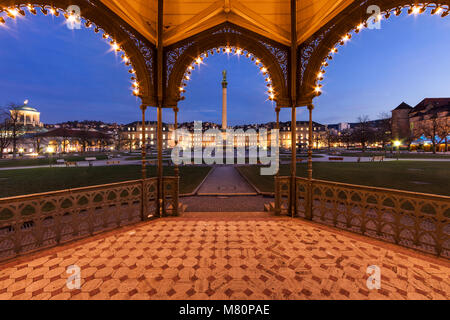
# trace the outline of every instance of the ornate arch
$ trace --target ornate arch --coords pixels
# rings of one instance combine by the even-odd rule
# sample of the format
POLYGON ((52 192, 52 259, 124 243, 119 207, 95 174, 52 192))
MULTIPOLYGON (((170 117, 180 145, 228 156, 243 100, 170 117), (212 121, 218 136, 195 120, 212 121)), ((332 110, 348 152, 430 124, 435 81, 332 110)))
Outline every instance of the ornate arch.
POLYGON ((91 28, 94 32, 103 34, 103 38, 109 41, 115 51, 123 53, 122 58, 125 64, 130 67, 130 71, 134 95, 141 98, 143 104, 150 105, 155 105, 155 81, 154 77, 155 63, 155 47, 119 17, 111 11, 98 0, 33 0, 29 1, 21 0, 0 0, 0 15, 5 12, 6 18, 0 17, 0 24, 7 23, 7 19, 14 19, 15 16, 34 15, 39 11, 46 15, 63 15, 67 20, 73 12, 66 11, 69 7, 74 5, 80 7, 80 14, 84 27, 91 28), (10 10, 15 10, 12 14, 10 10))
POLYGON ((196 59, 204 55, 212 54, 214 49, 227 50, 226 48, 239 48, 238 54, 246 54, 257 63, 264 72, 271 76, 267 80, 274 94, 271 98, 275 101, 279 107, 289 107, 289 74, 288 69, 290 56, 289 49, 285 46, 230 23, 224 23, 197 35, 165 48, 164 57, 164 85, 165 107, 173 108, 177 106, 178 101, 182 100, 183 84, 183 80, 196 59))
POLYGON ((361 0, 355 2, 301 45, 298 51, 298 61, 299 61, 297 73, 298 81, 298 105, 306 105, 311 104, 313 99, 320 94, 320 81, 323 80, 324 69, 333 58, 333 56, 338 50, 339 46, 343 45, 355 35, 367 27, 369 18, 372 22, 374 11, 368 13, 368 7, 374 5, 380 7, 380 14, 377 19, 385 20, 394 15, 399 15, 406 10, 410 14, 419 14, 428 12, 446 17, 450 12, 450 0, 444 0, 425 2, 402 0, 361 0))

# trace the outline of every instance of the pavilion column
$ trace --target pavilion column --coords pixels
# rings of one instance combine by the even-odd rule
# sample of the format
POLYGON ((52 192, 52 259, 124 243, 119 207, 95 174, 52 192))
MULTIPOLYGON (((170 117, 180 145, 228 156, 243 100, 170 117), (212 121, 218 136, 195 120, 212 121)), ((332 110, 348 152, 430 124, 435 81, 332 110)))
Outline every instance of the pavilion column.
POLYGON ((141 104, 142 118, 142 140, 141 138, 142 145, 141 149, 142 165, 142 171, 141 169, 142 174, 142 178, 144 181, 147 177, 147 172, 146 163, 147 165, 146 156, 146 121, 145 114, 147 107, 148 106, 142 105, 141 104))
POLYGON ((307 171, 308 179, 307 195, 305 211, 305 216, 307 220, 312 220, 313 212, 313 163, 312 159, 313 151, 313 127, 312 112, 315 107, 311 104, 308 105, 309 115, 309 122, 308 145, 308 167, 307 171))
POLYGON ((141 196, 142 194, 141 205, 141 221, 144 221, 146 219, 147 207, 147 203, 148 199, 147 198, 146 185, 145 180, 147 179, 146 156, 146 123, 145 114, 147 107, 148 106, 142 105, 141 104, 142 118, 142 128, 141 133, 142 131, 141 147, 142 167, 141 171, 142 177, 142 189, 141 196))
MULTIPOLYGON (((279 136, 278 140, 278 144, 280 144, 281 137, 279 133, 280 131, 279 118, 280 108, 277 106, 275 110, 276 110, 276 129, 278 132, 279 136)), ((279 169, 276 175, 278 178, 279 174, 279 169)))
MULTIPOLYGON (((178 111, 179 111, 178 107, 176 107, 173 109, 174 113, 174 132, 173 136, 174 142, 174 147, 176 147, 178 140, 177 132, 178 126, 178 119, 177 121, 178 115, 178 111)), ((175 177, 179 177, 179 168, 178 164, 175 163, 174 168, 174 173, 175 177)))
POLYGON ((162 148, 162 109, 164 105, 163 92, 163 58, 164 60, 163 51, 163 8, 164 0, 158 0, 158 15, 157 38, 157 96, 158 100, 157 111, 157 138, 158 160, 158 184, 157 205, 157 209, 161 218, 164 210, 164 202, 163 177, 162 148))
POLYGON ((292 117, 291 122, 291 146, 292 150, 291 167, 291 186, 290 190, 291 194, 289 208, 292 217, 297 216, 297 203, 296 180, 296 170, 297 158, 296 160, 297 130, 296 122, 297 92, 297 0, 291 0, 290 8, 291 14, 291 41, 290 74, 290 85, 292 117))
POLYGON ((291 209, 290 207, 292 217, 296 216, 297 209, 296 203, 297 205, 296 196, 296 174, 297 156, 296 151, 297 141, 297 137, 296 114, 296 107, 292 107, 291 131, 291 146, 292 150, 291 165, 291 199, 290 203, 291 209))
POLYGON ((314 108, 312 104, 308 106, 309 114, 309 130, 308 157, 308 179, 312 180, 313 176, 313 169, 312 164, 313 164, 312 160, 313 150, 313 127, 312 112, 314 108))
POLYGON ((158 183, 159 189, 158 187, 159 198, 158 196, 159 202, 159 211, 161 217, 163 214, 163 205, 164 207, 163 200, 163 171, 162 150, 163 146, 162 131, 162 107, 158 105, 157 112, 157 137, 158 159, 158 183))

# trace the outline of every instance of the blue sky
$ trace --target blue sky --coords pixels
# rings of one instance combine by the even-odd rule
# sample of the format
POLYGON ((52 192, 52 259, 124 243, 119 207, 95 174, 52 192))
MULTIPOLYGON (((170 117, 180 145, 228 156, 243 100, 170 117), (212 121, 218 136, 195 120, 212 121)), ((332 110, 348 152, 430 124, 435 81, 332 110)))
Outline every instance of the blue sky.
MULTIPOLYGON (((109 46, 101 37, 90 30, 69 30, 64 26, 62 18, 55 18, 39 15, 35 17, 28 16, 17 21, 8 20, 7 26, 0 27, 0 71, 0 107, 12 102, 20 103, 27 99, 42 112, 41 118, 46 124, 70 120, 100 120, 111 122, 127 123, 140 118, 139 99, 131 95, 129 74, 117 55, 109 51, 109 46)), ((325 123, 350 122, 356 120, 359 115, 368 115, 373 120, 382 112, 388 112, 404 101, 414 106, 425 97, 450 97, 450 58, 450 19, 424 15, 417 17, 403 15, 383 22, 381 30, 367 30, 356 36, 341 49, 326 70, 323 95, 315 100, 314 120, 325 123)), ((227 69, 229 81, 229 124, 269 122, 275 119, 274 106, 267 98, 264 79, 255 65, 244 57, 215 55, 205 60, 205 64, 194 71, 187 88, 186 99, 180 103, 179 121, 203 120, 220 122, 222 69, 227 69)), ((164 121, 172 121, 174 114, 170 111, 164 111, 164 121)), ((290 120, 290 111, 284 110, 281 115, 281 120, 290 120)), ((300 108, 298 120, 306 119, 306 112, 300 108)), ((147 116, 152 120, 156 119, 156 113, 152 109, 147 116)))

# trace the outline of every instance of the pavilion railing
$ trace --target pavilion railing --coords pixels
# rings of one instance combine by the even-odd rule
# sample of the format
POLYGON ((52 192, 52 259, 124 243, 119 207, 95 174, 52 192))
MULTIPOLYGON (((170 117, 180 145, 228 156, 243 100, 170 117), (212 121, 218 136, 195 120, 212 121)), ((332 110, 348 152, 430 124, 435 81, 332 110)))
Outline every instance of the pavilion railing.
POLYGON ((281 177, 277 176, 275 179, 275 214, 284 214, 288 212, 289 208, 290 201, 291 195, 290 189, 291 179, 290 177, 281 177))
MULTIPOLYGON (((296 178, 297 210, 298 216, 320 223, 382 240, 447 258, 450 258, 450 197, 379 188, 370 187, 303 178, 296 178)), ((280 183, 290 189, 290 181, 282 176, 276 184, 280 183)), ((289 192, 285 192, 284 196, 276 196, 276 199, 287 199, 289 192)), ((283 205, 275 204, 275 207, 283 205)))
MULTIPOLYGON (((65 190, 31 195, 0 199, 0 260, 9 259, 21 254, 55 246, 71 241, 92 236, 99 233, 159 216, 157 212, 157 198, 158 178, 130 181, 97 186, 65 190)), ((164 206, 170 209, 173 203, 175 209, 167 210, 167 214, 177 214, 178 205, 178 179, 169 177, 164 179, 165 190, 164 201, 170 203, 164 206)))
POLYGON ((179 216, 179 177, 163 177, 163 215, 166 216, 170 215, 171 216, 179 216))

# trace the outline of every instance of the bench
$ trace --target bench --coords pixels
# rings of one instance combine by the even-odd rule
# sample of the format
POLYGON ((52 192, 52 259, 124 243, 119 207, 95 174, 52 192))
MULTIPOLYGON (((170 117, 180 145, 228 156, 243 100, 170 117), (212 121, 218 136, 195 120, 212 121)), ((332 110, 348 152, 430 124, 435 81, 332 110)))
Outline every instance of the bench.
POLYGON ((120 160, 115 160, 117 161, 107 161, 106 164, 109 165, 119 165, 120 164, 120 160))
POLYGON ((65 160, 63 159, 57 159, 56 162, 58 164, 65 164, 65 160))
POLYGON ((298 163, 300 163, 304 161, 304 159, 302 158, 297 158, 296 161, 298 163))
POLYGON ((87 157, 86 156, 85 161, 88 161, 89 162, 89 166, 91 167, 93 166, 93 162, 97 160, 97 158, 95 157, 87 157))
POLYGON ((371 161, 373 162, 377 161, 381 162, 384 161, 384 156, 373 156, 371 161))
POLYGON ((78 166, 77 162, 66 162, 65 165, 66 163, 66 167, 72 167, 70 166, 77 167, 78 166))
POLYGON ((342 161, 345 159, 342 157, 329 157, 329 159, 327 160, 332 161, 342 161))

